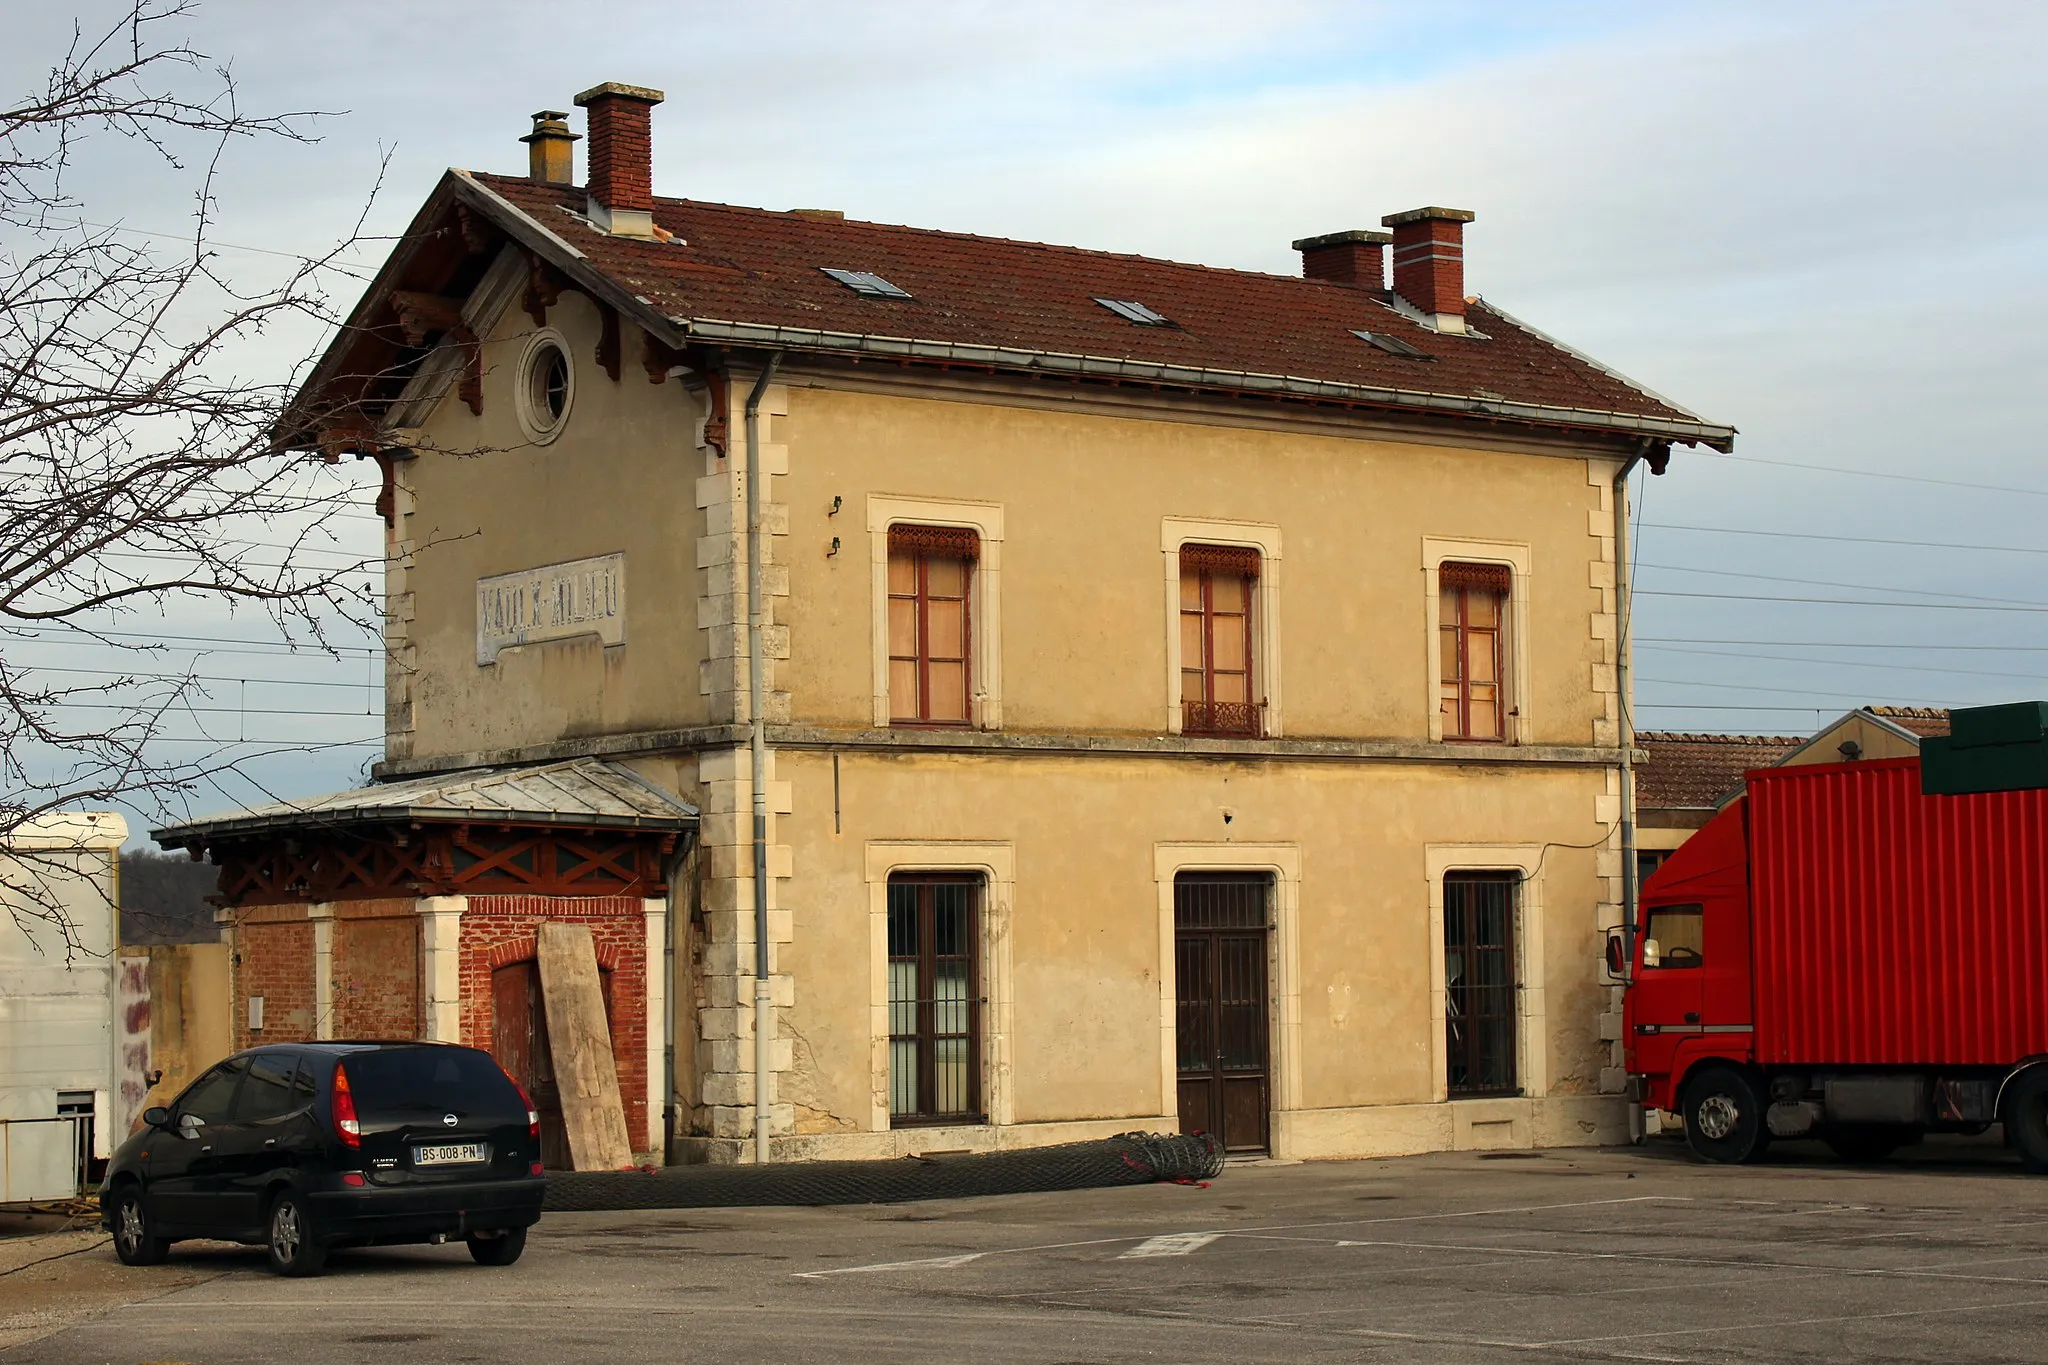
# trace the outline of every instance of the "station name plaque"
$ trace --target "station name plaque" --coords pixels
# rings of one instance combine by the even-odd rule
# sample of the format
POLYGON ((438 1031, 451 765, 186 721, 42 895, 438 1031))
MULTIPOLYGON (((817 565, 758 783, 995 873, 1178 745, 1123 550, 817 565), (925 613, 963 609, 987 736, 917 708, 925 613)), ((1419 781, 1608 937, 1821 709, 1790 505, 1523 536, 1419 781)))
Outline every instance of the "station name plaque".
POLYGON ((477 664, 493 664, 502 648, 595 634, 606 645, 624 644, 625 554, 616 553, 479 579, 477 583, 477 664))

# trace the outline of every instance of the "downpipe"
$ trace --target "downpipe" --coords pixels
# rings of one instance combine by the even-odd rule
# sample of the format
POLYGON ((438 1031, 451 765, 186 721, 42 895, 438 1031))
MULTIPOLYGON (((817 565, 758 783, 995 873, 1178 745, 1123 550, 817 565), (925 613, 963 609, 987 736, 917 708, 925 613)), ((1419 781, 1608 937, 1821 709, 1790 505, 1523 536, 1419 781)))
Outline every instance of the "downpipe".
MULTIPOLYGON (((1617 728, 1619 746, 1623 964, 1620 974, 1625 992, 1631 981, 1637 918, 1636 800, 1633 761, 1634 736, 1631 682, 1631 629, 1632 605, 1630 588, 1628 479, 1637 465, 1647 459, 1653 473, 1661 474, 1669 457, 1667 446, 1660 452, 1646 439, 1639 450, 1625 459, 1614 478, 1612 499, 1615 549, 1617 728)), ((1638 1092, 1631 1077, 1628 1092, 1628 1131, 1631 1143, 1643 1142, 1646 1124, 1638 1092)), ((1627 1038, 1621 1042, 1626 1056, 1627 1038)))
POLYGON ((759 406, 778 368, 783 353, 771 352, 749 395, 744 410, 748 580, 747 641, 752 810, 752 853, 755 954, 754 1011, 754 1144, 756 1164, 769 1163, 771 1111, 769 1088, 772 1052, 770 1030, 772 1011, 768 917, 766 764, 763 669, 763 584, 759 433, 759 406))

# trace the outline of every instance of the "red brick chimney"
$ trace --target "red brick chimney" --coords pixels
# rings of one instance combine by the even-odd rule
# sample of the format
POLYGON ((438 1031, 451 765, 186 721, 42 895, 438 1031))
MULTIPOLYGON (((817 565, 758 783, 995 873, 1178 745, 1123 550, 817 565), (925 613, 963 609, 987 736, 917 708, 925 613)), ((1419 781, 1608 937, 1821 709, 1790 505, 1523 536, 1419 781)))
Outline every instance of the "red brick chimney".
POLYGON ((1439 331, 1463 332, 1464 328, 1463 225, 1476 217, 1472 212, 1433 206, 1384 216, 1382 225, 1392 230, 1394 292, 1430 318, 1439 331))
POLYGON ((573 103, 587 110, 588 138, 588 200, 591 219, 611 234, 653 239, 651 165, 651 109, 665 99, 660 90, 608 82, 577 95, 573 103))
POLYGON ((1364 230, 1351 230, 1293 241, 1292 248, 1302 254, 1303 277, 1381 290, 1385 288, 1384 247, 1395 239, 1389 233, 1364 230))

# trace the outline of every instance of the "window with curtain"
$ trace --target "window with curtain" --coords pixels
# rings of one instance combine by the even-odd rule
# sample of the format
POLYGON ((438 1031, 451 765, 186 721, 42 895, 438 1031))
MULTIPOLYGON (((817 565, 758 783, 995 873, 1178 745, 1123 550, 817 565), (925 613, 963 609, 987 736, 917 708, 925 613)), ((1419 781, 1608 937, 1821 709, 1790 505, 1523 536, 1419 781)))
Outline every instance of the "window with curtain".
POLYGON ((900 525, 889 530, 888 596, 889 696, 893 724, 966 725, 972 723, 971 596, 974 569, 979 557, 979 538, 972 529, 900 525))
POLYGON ((1256 695, 1254 659, 1254 605, 1260 566, 1259 552, 1251 548, 1189 544, 1180 549, 1180 666, 1183 733, 1191 735, 1256 736, 1262 732, 1262 707, 1256 695))
POLYGON ((1444 739, 1500 742, 1506 739, 1507 698, 1505 626, 1511 575, 1507 566, 1445 562, 1439 569, 1439 677, 1444 739))

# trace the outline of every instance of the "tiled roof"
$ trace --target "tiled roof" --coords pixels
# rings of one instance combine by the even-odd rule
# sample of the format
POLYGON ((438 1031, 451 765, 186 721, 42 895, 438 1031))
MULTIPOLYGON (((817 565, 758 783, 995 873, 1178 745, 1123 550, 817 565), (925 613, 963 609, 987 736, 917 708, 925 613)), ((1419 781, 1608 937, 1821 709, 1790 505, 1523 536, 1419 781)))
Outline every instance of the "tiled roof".
POLYGON ((603 759, 585 758, 537 767, 469 770, 350 790, 306 800, 269 803, 154 830, 151 837, 166 847, 259 830, 364 821, 490 821, 583 827, 683 830, 696 823, 697 809, 620 765, 603 759))
MULTIPOLYGON (((453 173, 457 191, 504 222, 516 218, 549 234, 585 265, 691 338, 729 343, 901 354, 907 340, 958 349, 960 361, 1009 368, 1009 356, 1040 355, 1126 363, 1136 379, 1164 366, 1174 375, 1205 373, 1223 390, 1239 380, 1284 378, 1334 387, 1408 395, 1401 403, 1517 419, 1526 407, 1580 414, 1580 425, 1728 445, 1733 436, 1477 300, 1469 304, 1468 323, 1486 338, 1440 334, 1396 307, 1389 293, 1348 285, 1067 247, 673 199, 657 199, 653 219, 678 240, 661 242, 606 235, 586 221, 583 189, 483 173, 453 173), (878 274, 913 296, 907 300, 864 297, 824 273, 827 267, 878 274), (1166 316, 1173 326, 1136 326, 1096 300, 1134 300, 1166 316), (1353 335, 1354 329, 1391 335, 1420 350, 1427 359, 1395 355, 1353 335)), ((1234 387, 1276 389, 1275 384, 1245 382, 1234 387)))
POLYGON ((1886 706, 1868 706, 1863 709, 1896 725, 1921 738, 1945 736, 1950 735, 1950 719, 1948 710, 1937 708, 1886 706))
POLYGON ((1635 768, 1638 809, 1704 809, 1713 807, 1742 784, 1744 774, 1751 769, 1769 767, 1807 743, 1808 737, 1759 736, 1647 731, 1637 733, 1636 745, 1646 756, 1635 768))

